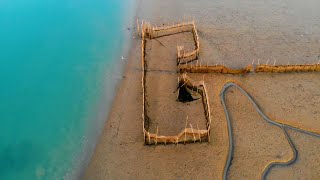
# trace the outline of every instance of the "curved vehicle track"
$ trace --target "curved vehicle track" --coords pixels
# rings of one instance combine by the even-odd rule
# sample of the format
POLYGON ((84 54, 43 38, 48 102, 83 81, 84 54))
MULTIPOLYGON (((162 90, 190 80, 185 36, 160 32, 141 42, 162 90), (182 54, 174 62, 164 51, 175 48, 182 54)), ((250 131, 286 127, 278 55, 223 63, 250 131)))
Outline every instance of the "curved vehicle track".
POLYGON ((238 85, 232 82, 229 82, 225 83, 220 92, 220 98, 225 114, 227 121, 228 130, 229 142, 229 150, 227 159, 226 163, 224 167, 223 178, 225 180, 227 179, 227 173, 230 166, 233 153, 233 142, 232 131, 231 122, 228 110, 226 106, 225 99, 225 94, 228 89, 233 86, 239 89, 241 93, 247 97, 254 107, 258 113, 262 116, 264 120, 271 124, 275 125, 282 129, 283 132, 293 152, 293 156, 289 161, 285 162, 273 162, 269 163, 262 173, 261 179, 265 179, 267 174, 272 167, 276 165, 280 165, 284 166, 289 165, 295 161, 297 157, 298 153, 296 148, 286 130, 286 128, 287 128, 308 134, 314 136, 319 137, 320 139, 320 134, 318 133, 312 132, 292 126, 273 121, 273 120, 269 119, 261 110, 252 97, 242 88, 238 85))

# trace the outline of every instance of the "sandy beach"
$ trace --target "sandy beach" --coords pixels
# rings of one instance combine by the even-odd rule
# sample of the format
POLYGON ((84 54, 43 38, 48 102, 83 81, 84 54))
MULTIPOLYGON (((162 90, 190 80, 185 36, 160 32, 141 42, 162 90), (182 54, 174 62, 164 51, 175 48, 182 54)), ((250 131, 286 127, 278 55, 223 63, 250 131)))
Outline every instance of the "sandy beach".
MULTIPOLYGON (((232 81, 244 88, 257 102, 265 114, 277 121, 315 132, 320 132, 320 107, 320 73, 315 72, 297 73, 252 73, 245 75, 233 75, 189 73, 189 77, 196 81, 204 79, 208 89, 212 118, 210 142, 173 145, 144 146, 142 125, 141 50, 141 40, 136 36, 132 41, 132 46, 121 82, 107 121, 90 163, 84 173, 83 179, 222 179, 229 148, 227 122, 220 100, 219 92, 225 82, 232 81)), ((254 61, 263 64, 306 64, 319 62, 320 57, 320 14, 315 8, 320 3, 314 0, 305 1, 303 8, 299 0, 278 2, 250 1, 215 1, 205 0, 200 2, 189 0, 166 1, 156 0, 137 0, 137 18, 146 20, 159 26, 190 19, 195 19, 201 44, 199 60, 204 64, 212 65, 221 64, 234 68, 243 68, 254 61)), ((146 57, 148 64, 147 87, 148 112, 152 121, 150 128, 153 132, 159 126, 160 133, 173 135, 183 129, 186 116, 193 117, 190 123, 197 124, 201 127, 205 127, 205 116, 199 100, 188 103, 176 102, 176 89, 177 79, 180 75, 176 65, 176 45, 183 45, 188 49, 193 49, 193 39, 189 32, 147 40, 146 57)), ((236 88, 230 88, 226 94, 226 102, 231 116, 234 135, 234 153, 232 163, 228 172, 228 179, 260 179, 262 171, 272 161, 288 161, 292 156, 292 152, 281 129, 264 121, 245 97, 236 88)), ((299 152, 297 160, 289 166, 274 166, 267 175, 267 179, 317 179, 320 175, 320 155, 318 151, 320 147, 320 139, 300 132, 289 130, 288 132, 299 152)))

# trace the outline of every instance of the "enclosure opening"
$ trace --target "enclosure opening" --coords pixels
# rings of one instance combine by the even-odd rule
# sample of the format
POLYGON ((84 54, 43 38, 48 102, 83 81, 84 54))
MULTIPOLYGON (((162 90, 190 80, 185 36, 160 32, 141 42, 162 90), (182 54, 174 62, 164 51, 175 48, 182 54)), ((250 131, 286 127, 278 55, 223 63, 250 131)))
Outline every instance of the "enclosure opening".
POLYGON ((178 92, 178 99, 177 99, 178 101, 183 103, 190 102, 195 101, 193 100, 197 100, 201 97, 199 97, 200 94, 191 89, 186 86, 181 82, 179 83, 178 92))

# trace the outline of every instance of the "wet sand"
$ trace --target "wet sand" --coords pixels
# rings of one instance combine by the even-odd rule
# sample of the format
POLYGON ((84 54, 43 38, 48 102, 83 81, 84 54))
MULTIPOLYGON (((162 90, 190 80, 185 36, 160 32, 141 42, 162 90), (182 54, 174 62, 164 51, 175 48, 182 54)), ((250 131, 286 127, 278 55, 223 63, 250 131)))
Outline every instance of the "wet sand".
MULTIPOLYGON (((199 143, 183 145, 175 145, 143 146, 142 118, 141 59, 140 40, 134 39, 125 73, 125 77, 121 83, 110 114, 91 161, 84 175, 83 179, 138 178, 173 179, 182 178, 221 179, 229 145, 226 120, 219 96, 222 85, 229 80, 236 82, 252 95, 264 112, 271 118, 287 124, 293 124, 305 129, 320 132, 320 107, 320 73, 299 73, 277 74, 260 73, 241 76, 235 75, 205 74, 205 81, 207 85, 212 115, 210 143, 199 143)), ((158 25, 183 19, 184 15, 193 16, 196 22, 200 39, 200 60, 206 64, 223 64, 235 68, 241 68, 251 64, 253 60, 271 64, 276 60, 276 64, 314 63, 320 59, 320 14, 315 7, 320 5, 316 0, 310 0, 303 3, 296 1, 269 2, 259 1, 203 1, 199 2, 188 0, 167 1, 153 0, 142 0, 138 2, 137 16, 158 25)), ((262 171, 267 164, 273 161, 287 161, 293 155, 284 136, 278 128, 267 123, 255 112, 248 100, 235 89, 231 88, 226 95, 227 105, 231 115, 235 146, 234 157, 227 176, 231 179, 255 179, 260 178, 262 171)), ((173 133, 181 128, 180 123, 173 122, 183 122, 187 105, 183 104, 175 109, 179 105, 173 98, 177 96, 173 93, 167 93, 174 89, 178 74, 174 73, 175 68, 175 49, 176 43, 183 44, 190 42, 191 35, 174 35, 150 41, 147 45, 147 61, 153 63, 148 82, 147 87, 153 93, 149 94, 150 112, 155 124, 168 133, 173 133), (169 118, 177 121, 162 121, 169 118)), ((294 179, 315 179, 320 176, 319 154, 317 150, 320 146, 320 140, 314 137, 290 130, 289 134, 298 148, 299 154, 296 163, 286 167, 277 166, 271 169, 267 179, 287 178, 294 179)), ((194 106, 195 113, 189 116, 199 116, 199 121, 203 120, 199 104, 194 106)), ((202 80, 203 74, 188 74, 193 80, 202 80)))

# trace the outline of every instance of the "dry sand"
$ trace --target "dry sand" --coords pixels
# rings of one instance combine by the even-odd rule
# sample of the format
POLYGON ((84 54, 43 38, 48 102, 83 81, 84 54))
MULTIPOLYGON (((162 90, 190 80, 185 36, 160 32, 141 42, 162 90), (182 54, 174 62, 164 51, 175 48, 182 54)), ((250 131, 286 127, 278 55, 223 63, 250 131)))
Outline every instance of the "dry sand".
MULTIPOLYGON (((182 145, 173 145, 143 146, 142 118, 141 59, 140 40, 135 39, 130 54, 130 58, 125 73, 125 77, 121 83, 110 114, 91 161, 84 175, 84 179, 146 178, 157 179, 198 179, 222 179, 224 165, 227 157, 228 143, 227 123, 220 101, 219 93, 222 86, 227 80, 233 80, 251 94, 265 113, 271 118, 289 124, 293 124, 305 129, 320 132, 320 107, 320 73, 299 73, 277 74, 260 73, 242 76, 234 75, 206 74, 205 78, 212 110, 211 142, 182 145)), ((201 2, 189 0, 165 1, 161 0, 140 0, 138 4, 138 17, 148 20, 159 25, 169 21, 178 20, 186 14, 195 17, 200 39, 200 59, 203 63, 214 64, 218 63, 237 68, 244 67, 255 59, 265 63, 269 57, 271 64, 276 58, 277 64, 298 63, 306 63, 315 62, 320 56, 320 28, 319 21, 320 13, 309 14, 297 1, 270 2, 245 0, 240 2, 211 1, 207 0, 201 2)), ((226 95, 227 105, 230 112, 234 134, 234 157, 227 176, 231 179, 259 179, 262 171, 267 164, 274 161, 286 161, 291 158, 292 152, 282 133, 278 128, 267 123, 261 118, 248 101, 237 89, 231 88, 226 95)), ((175 101, 176 95, 174 91, 177 82, 175 45, 180 44, 192 44, 192 36, 185 33, 147 41, 147 60, 151 65, 147 77, 147 87, 148 111, 154 123, 151 128, 159 126, 160 132, 173 134, 183 128, 186 114, 199 118, 194 121, 205 121, 201 105, 194 101, 188 105, 175 101)), ((316 179, 320 176, 320 155, 318 151, 320 147, 320 139, 290 130, 289 133, 299 152, 297 161, 288 167, 273 167, 267 177, 269 179, 316 179)), ((311 12, 319 2, 310 0, 304 4, 311 12)), ((202 80, 203 74, 188 74, 193 80, 202 80)))
POLYGON ((204 108, 201 99, 186 103, 182 103, 177 100, 178 77, 181 75, 177 73, 178 70, 176 56, 177 52, 176 47, 177 44, 184 45, 185 48, 190 50, 195 48, 193 41, 193 35, 190 31, 189 33, 182 33, 163 37, 147 41, 146 54, 147 67, 146 84, 146 97, 147 107, 146 107, 148 116, 151 120, 149 130, 152 133, 156 133, 157 126, 160 135, 168 135, 173 136, 179 134, 185 127, 187 117, 188 117, 187 124, 192 124, 196 129, 198 124, 200 129, 206 129, 206 119, 204 113, 204 108))

